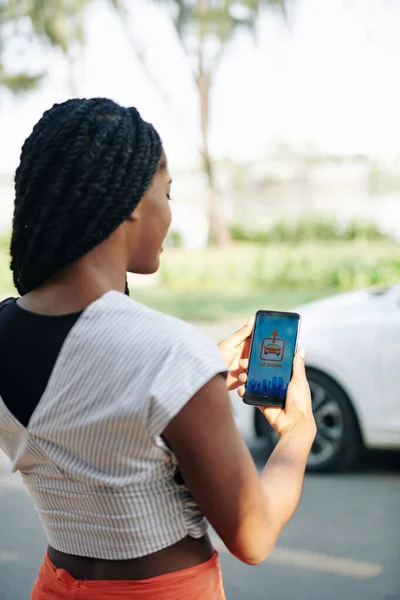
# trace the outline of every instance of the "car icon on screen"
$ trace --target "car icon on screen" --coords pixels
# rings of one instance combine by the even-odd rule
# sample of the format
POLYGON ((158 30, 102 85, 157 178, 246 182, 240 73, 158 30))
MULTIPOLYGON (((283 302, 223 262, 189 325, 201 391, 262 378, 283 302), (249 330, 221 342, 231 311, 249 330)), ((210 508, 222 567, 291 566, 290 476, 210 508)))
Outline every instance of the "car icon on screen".
POLYGON ((281 349, 279 345, 277 344, 268 344, 264 346, 264 354, 272 354, 278 356, 280 356, 281 352, 281 349))

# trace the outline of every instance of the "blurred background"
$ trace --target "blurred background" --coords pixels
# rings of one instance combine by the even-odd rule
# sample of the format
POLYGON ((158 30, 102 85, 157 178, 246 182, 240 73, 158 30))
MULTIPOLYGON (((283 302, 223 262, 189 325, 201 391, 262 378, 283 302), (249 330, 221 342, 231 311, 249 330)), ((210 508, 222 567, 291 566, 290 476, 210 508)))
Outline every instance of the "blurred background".
POLYGON ((262 304, 282 306, 340 291, 399 280, 400 251, 395 242, 400 233, 400 81, 398 77, 400 4, 393 0, 311 0, 231 1, 71 0, 38 1, 0 1, 0 202, 1 254, 0 293, 9 293, 11 285, 6 269, 8 237, 13 207, 13 175, 18 162, 21 145, 45 109, 72 96, 107 96, 125 105, 135 105, 161 132, 173 176, 173 224, 161 270, 156 277, 140 279, 138 295, 144 302, 191 320, 228 318, 250 314, 262 304))
MULTIPOLYGON (((396 0, 51 0, 0 0, 0 299, 15 293, 9 269, 8 249, 13 207, 13 178, 22 144, 45 109, 70 97, 106 96, 124 105, 133 105, 160 130, 173 178, 173 225, 167 240, 160 271, 152 277, 129 276, 132 296, 152 307, 194 322, 218 340, 260 308, 287 309, 329 296, 368 289, 393 290, 400 281, 400 79, 397 74, 400 56, 400 2, 396 0)), ((252 570, 221 552, 229 600, 265 598, 357 598, 374 600, 400 598, 400 583, 396 565, 400 556, 398 507, 400 496, 398 452, 369 453, 349 475, 309 475, 298 515, 285 531, 282 544, 266 564, 252 570)), ((46 546, 38 522, 16 476, 9 476, 5 459, 0 464, 0 599, 25 599, 46 546)), ((393 338, 391 405, 392 437, 370 446, 400 448, 400 398, 394 376, 400 366, 400 320, 393 307, 393 321, 386 325, 393 338)), ((265 459, 265 447, 247 424, 242 427, 260 467, 265 459)), ((360 356, 356 376, 366 368, 360 356)), ((354 435, 364 436, 360 426, 354 425, 354 435)), ((248 418, 237 408, 238 421, 248 418)), ((399 291, 392 303, 399 307, 399 291)), ((377 403, 372 391, 368 403, 377 403)), ((383 304, 374 310, 383 315, 383 304)))

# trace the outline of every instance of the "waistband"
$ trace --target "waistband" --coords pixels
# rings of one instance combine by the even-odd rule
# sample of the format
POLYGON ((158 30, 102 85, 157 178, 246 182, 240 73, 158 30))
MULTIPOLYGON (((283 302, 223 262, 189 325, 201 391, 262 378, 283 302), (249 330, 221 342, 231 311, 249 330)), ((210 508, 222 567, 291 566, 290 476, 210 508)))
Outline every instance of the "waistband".
MULTIPOLYGON (((38 584, 39 589, 41 583, 46 583, 46 588, 50 584, 55 592, 58 585, 68 594, 68 590, 76 594, 78 590, 83 594, 76 597, 87 599, 93 598, 125 598, 135 600, 185 600, 189 598, 195 600, 225 600, 218 551, 215 551, 213 557, 207 561, 196 566, 142 580, 132 581, 86 580, 78 580, 65 570, 56 568, 47 553, 39 574, 38 584)), ((37 598, 41 598, 40 594, 37 598)))

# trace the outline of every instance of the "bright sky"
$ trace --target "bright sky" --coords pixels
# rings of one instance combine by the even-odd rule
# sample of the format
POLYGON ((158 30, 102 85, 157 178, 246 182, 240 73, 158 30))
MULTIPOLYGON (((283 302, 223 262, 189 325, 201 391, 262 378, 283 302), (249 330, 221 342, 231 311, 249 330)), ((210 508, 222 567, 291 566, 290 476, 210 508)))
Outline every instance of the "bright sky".
MULTIPOLYGON (((333 153, 364 153, 391 159, 400 153, 400 79, 399 75, 400 39, 398 32, 400 6, 396 0, 292 0, 295 6, 289 28, 271 15, 262 19, 257 44, 244 34, 231 46, 229 54, 220 67, 212 99, 212 128, 211 145, 215 156, 247 160, 262 156, 274 142, 302 143, 311 141, 322 150, 333 153)), ((199 137, 197 98, 185 57, 181 51, 168 17, 149 0, 135 0, 132 29, 137 35, 155 74, 168 91, 188 133, 178 128, 164 103, 150 83, 136 58, 118 21, 106 7, 105 0, 87 15, 87 40, 84 65, 80 70, 80 96, 108 96, 125 105, 136 105, 144 117, 153 122, 159 130, 174 168, 196 164, 196 141, 199 137)), ((51 64, 51 73, 40 91, 18 100, 3 92, 0 98, 0 170, 9 171, 16 167, 22 142, 45 109, 69 96, 66 68, 61 58, 32 49, 29 56, 34 65, 51 64)))

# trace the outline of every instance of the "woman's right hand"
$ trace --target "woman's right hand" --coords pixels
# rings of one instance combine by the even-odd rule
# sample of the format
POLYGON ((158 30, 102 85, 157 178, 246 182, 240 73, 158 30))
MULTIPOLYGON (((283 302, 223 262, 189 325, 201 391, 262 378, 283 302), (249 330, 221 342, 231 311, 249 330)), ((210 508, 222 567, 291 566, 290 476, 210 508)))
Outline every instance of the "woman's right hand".
POLYGON ((163 433, 178 462, 184 479, 192 495, 231 553, 247 564, 258 564, 265 559, 275 545, 279 533, 294 513, 300 498, 307 459, 316 429, 312 412, 310 393, 304 366, 304 354, 300 351, 296 356, 285 409, 261 407, 263 412, 282 437, 259 476, 252 457, 235 423, 225 379, 220 375, 214 377, 195 394, 169 423, 163 433))
POLYGON ((316 430, 316 425, 312 409, 311 394, 305 371, 305 351, 302 349, 296 353, 293 364, 293 373, 291 381, 288 387, 288 391, 285 406, 285 408, 259 406, 258 408, 264 415, 272 427, 281 435, 299 427, 309 431, 311 435, 315 436, 316 430))

